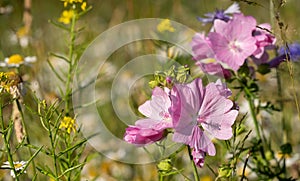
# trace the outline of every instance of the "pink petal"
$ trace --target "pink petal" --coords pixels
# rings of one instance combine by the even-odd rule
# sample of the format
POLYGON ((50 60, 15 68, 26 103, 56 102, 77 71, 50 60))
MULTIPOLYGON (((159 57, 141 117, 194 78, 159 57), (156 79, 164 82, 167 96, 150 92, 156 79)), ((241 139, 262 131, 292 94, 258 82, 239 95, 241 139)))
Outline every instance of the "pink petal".
POLYGON ((224 62, 234 70, 236 70, 244 63, 245 59, 251 55, 257 49, 255 44, 256 40, 252 36, 252 32, 256 26, 256 22, 254 18, 250 16, 245 16, 241 14, 234 14, 233 19, 226 23, 219 20, 216 20, 214 24, 216 31, 209 34, 208 36, 211 42, 212 48, 218 60, 224 62))
POLYGON ((201 79, 197 79, 192 82, 188 84, 185 85, 175 84, 172 90, 172 95, 171 97, 173 105, 172 106, 172 113, 173 124, 176 130, 181 131, 183 135, 184 134, 188 134, 188 132, 191 132, 191 128, 196 124, 196 119, 192 116, 197 115, 199 108, 200 110, 201 101, 203 94, 203 90, 202 81, 201 79))
POLYGON ((144 115, 149 118, 155 119, 158 120, 162 120, 164 119, 163 115, 164 113, 168 113, 168 109, 170 108, 171 104, 170 98, 169 97, 165 91, 159 87, 155 87, 153 90, 152 96, 152 100, 149 100, 140 106, 139 106, 138 110, 144 115))
POLYGON ((219 139, 228 139, 232 136, 232 132, 231 127, 235 120, 238 113, 236 110, 231 110, 233 103, 232 101, 228 99, 223 95, 219 92, 219 89, 216 84, 212 83, 211 83, 206 86, 205 98, 204 96, 204 98, 203 103, 199 112, 199 115, 198 120, 201 124, 204 129, 210 133, 210 134, 219 139))
POLYGON ((214 26, 215 32, 220 32, 224 31, 227 27, 227 23, 222 20, 216 19, 214 22, 214 26))
POLYGON ((205 37, 203 33, 196 33, 193 38, 191 44, 193 53, 193 57, 195 60, 199 60, 204 59, 209 57, 211 58, 215 57, 215 55, 211 47, 211 42, 205 37))
POLYGON ((147 144, 153 143, 153 142, 161 140, 164 136, 164 128, 160 126, 158 130, 156 126, 162 122, 154 120, 148 119, 142 119, 137 121, 135 126, 129 126, 126 130, 124 137, 124 140, 129 143, 134 144, 138 146, 143 146, 147 144))

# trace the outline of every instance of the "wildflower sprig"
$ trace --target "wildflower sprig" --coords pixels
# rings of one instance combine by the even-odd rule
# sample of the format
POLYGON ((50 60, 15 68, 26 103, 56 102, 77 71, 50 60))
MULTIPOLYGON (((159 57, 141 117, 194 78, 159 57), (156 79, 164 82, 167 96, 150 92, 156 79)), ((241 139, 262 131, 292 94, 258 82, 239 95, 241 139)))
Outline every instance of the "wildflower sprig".
POLYGON ((64 8, 65 8, 61 14, 61 17, 57 20, 60 22, 67 25, 71 23, 73 18, 75 19, 79 19, 78 18, 89 10, 91 9, 91 7, 87 7, 87 2, 86 2, 82 0, 63 0, 64 4, 64 8))
POLYGON ((50 157, 53 163, 54 168, 47 168, 39 167, 39 171, 43 174, 50 177, 55 180, 75 180, 79 179, 81 170, 85 164, 85 161, 81 162, 80 159, 86 143, 87 139, 82 139, 79 127, 73 114, 71 98, 73 90, 72 87, 73 78, 75 75, 75 69, 81 53, 78 49, 83 48, 79 45, 75 44, 78 34, 77 23, 81 16, 92 8, 87 6, 86 2, 81 0, 68 0, 64 1, 64 9, 61 16, 58 20, 60 23, 51 22, 56 26, 65 31, 66 29, 68 38, 66 55, 59 55, 55 53, 51 53, 48 55, 58 58, 62 61, 67 62, 66 72, 60 73, 49 60, 48 63, 52 71, 53 71, 60 81, 64 82, 64 88, 60 88, 60 91, 62 99, 51 103, 44 100, 36 99, 38 103, 38 114, 41 123, 48 135, 50 146, 48 149, 44 149, 43 152, 50 157), (64 77, 60 75, 67 75, 64 77))
POLYGON ((80 51, 77 50, 81 48, 75 44, 76 37, 77 39, 78 31, 76 26, 78 19, 92 8, 90 5, 87 9, 87 5, 85 1, 80 0, 76 1, 72 0, 67 0, 62 2, 64 2, 64 8, 69 8, 68 10, 64 10, 61 17, 60 17, 58 21, 63 23, 64 24, 68 26, 66 27, 58 24, 54 22, 52 23, 63 30, 67 30, 68 34, 68 52, 66 57, 53 53, 49 54, 69 63, 68 64, 67 76, 66 78, 62 78, 52 64, 48 61, 49 66, 50 65, 51 69, 59 79, 60 80, 65 83, 65 89, 62 93, 63 95, 62 96, 64 101, 66 114, 69 114, 70 110, 70 104, 72 93, 71 87, 73 76, 74 78, 75 68, 76 66, 80 56, 80 51), (80 9, 79 7, 80 4, 80 9))
POLYGON ((76 180, 81 174, 76 174, 71 171, 76 170, 77 173, 82 169, 85 163, 80 163, 79 159, 84 149, 83 149, 87 139, 82 139, 77 128, 78 127, 75 119, 57 112, 61 106, 57 101, 52 104, 47 104, 45 100, 40 100, 38 106, 38 113, 41 123, 47 132, 50 145, 49 149, 43 149, 42 151, 46 156, 50 156, 53 162, 54 168, 45 168, 39 167, 39 171, 43 174, 49 176, 55 180, 59 180, 63 178, 69 180, 76 180))

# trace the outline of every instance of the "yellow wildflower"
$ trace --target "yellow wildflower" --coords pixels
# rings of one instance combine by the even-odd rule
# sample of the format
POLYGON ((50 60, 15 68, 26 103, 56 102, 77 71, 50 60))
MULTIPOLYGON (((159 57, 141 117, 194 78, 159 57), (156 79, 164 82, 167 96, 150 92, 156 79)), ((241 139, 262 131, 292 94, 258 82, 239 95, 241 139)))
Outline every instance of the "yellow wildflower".
POLYGON ((1 82, 0 87, 0 92, 3 92, 1 91, 6 90, 8 93, 10 89, 10 85, 8 83, 8 77, 6 73, 2 72, 0 72, 0 78, 1 82))
POLYGON ((212 177, 207 175, 203 176, 199 179, 202 181, 213 181, 212 177))
POLYGON ((16 33, 17 37, 20 38, 26 36, 28 33, 28 31, 26 27, 24 26, 20 28, 19 28, 17 32, 16 33))
POLYGON ((0 72, 0 87, 1 93, 3 89, 4 90, 9 93, 11 92, 11 87, 17 86, 18 84, 22 82, 20 76, 18 75, 14 72, 0 72))
POLYGON ((168 32, 173 32, 176 30, 174 29, 176 28, 172 27, 171 22, 169 19, 166 19, 162 21, 157 25, 157 29, 159 32, 170 31, 168 32))
POLYGON ((287 154, 283 154, 282 152, 277 152, 276 155, 275 155, 277 159, 280 159, 285 158, 286 159, 291 158, 291 155, 287 154))
POLYGON ((75 119, 71 118, 72 117, 65 116, 62 121, 59 127, 59 129, 65 128, 70 135, 71 131, 76 132, 77 126, 76 121, 75 123, 75 119))
POLYGON ((72 19, 74 15, 74 11, 72 10, 64 10, 61 15, 61 16, 58 20, 58 21, 63 23, 66 24, 70 24, 71 20, 72 19))
POLYGON ((77 3, 81 3, 84 1, 82 0, 62 0, 64 3, 64 7, 65 7, 69 4, 77 3))
POLYGON ((84 12, 86 9, 87 3, 85 2, 83 2, 81 6, 81 8, 84 12))
POLYGON ((16 86, 23 81, 21 80, 20 76, 16 73, 11 71, 9 72, 4 73, 7 75, 7 79, 10 85, 15 86, 16 86))

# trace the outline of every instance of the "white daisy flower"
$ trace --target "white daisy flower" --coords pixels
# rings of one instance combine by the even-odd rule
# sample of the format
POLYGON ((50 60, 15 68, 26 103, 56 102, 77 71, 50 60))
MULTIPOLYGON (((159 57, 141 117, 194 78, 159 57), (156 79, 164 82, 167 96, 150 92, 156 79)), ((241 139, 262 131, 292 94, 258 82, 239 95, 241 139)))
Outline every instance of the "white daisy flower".
POLYGON ((4 62, 0 62, 0 67, 19 67, 21 65, 26 64, 24 65, 30 64, 36 62, 37 59, 36 56, 28 56, 24 58, 20 55, 19 54, 15 54, 11 56, 4 59, 4 62))
MULTIPOLYGON (((14 166, 15 169, 17 173, 21 171, 23 168, 24 170, 24 168, 28 162, 29 161, 15 161, 17 162, 13 162, 14 166)), ((16 177, 14 172, 13 169, 12 167, 11 169, 9 162, 8 161, 4 162, 2 166, 0 167, 4 169, 9 169, 11 170, 10 173, 13 178, 15 178, 16 177)), ((26 171, 23 172, 26 173, 26 171)))

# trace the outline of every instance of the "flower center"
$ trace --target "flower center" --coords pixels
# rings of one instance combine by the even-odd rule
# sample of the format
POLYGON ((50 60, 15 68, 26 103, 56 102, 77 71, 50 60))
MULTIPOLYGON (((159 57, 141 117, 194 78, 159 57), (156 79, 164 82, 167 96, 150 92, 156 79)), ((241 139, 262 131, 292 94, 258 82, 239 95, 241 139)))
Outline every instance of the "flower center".
POLYGON ((8 62, 6 63, 11 64, 19 64, 23 63, 24 59, 23 61, 23 57, 17 54, 10 56, 8 62))
POLYGON ((235 41, 231 41, 229 44, 229 47, 230 51, 235 52, 233 53, 239 52, 243 51, 242 50, 240 46, 240 43, 238 41, 234 40, 235 41))
POLYGON ((15 169, 20 169, 23 165, 21 163, 18 163, 14 164, 15 169))
POLYGON ((168 112, 162 111, 158 114, 163 118, 163 121, 167 122, 171 122, 172 121, 171 116, 168 112))
POLYGON ((199 125, 200 125, 202 129, 202 124, 207 125, 212 128, 219 130, 221 130, 221 125, 219 124, 213 124, 206 122, 204 118, 201 118, 200 115, 197 119, 198 126, 199 125))

